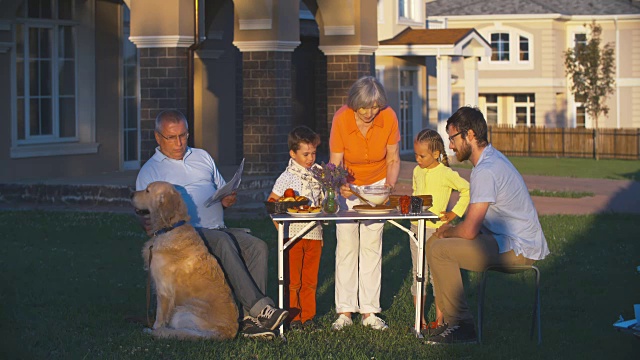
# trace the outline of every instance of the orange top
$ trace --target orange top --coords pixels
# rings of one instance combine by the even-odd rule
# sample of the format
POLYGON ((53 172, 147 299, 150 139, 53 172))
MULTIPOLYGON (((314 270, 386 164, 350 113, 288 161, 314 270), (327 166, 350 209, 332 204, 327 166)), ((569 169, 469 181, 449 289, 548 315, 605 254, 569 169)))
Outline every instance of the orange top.
POLYGON ((365 137, 358 128, 355 119, 355 112, 344 104, 335 114, 333 119, 330 137, 330 153, 344 153, 343 161, 345 166, 355 177, 354 185, 368 185, 385 178, 387 173, 386 157, 387 153, 386 146, 397 144, 400 140, 400 135, 396 113, 388 106, 377 114, 365 137))

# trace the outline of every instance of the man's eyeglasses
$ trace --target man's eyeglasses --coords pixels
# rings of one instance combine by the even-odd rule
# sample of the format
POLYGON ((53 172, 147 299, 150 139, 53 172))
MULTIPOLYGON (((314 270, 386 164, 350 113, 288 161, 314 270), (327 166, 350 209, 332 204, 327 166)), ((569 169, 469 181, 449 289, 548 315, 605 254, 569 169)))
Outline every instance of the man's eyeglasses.
POLYGON ((453 142, 453 139, 457 136, 462 134, 464 132, 462 131, 459 132, 449 137, 448 140, 451 142, 453 142))
POLYGON ((177 142, 178 139, 182 142, 186 141, 188 139, 189 135, 189 133, 187 132, 177 135, 166 136, 161 133, 162 132, 156 131, 161 137, 168 141, 175 142, 177 142))

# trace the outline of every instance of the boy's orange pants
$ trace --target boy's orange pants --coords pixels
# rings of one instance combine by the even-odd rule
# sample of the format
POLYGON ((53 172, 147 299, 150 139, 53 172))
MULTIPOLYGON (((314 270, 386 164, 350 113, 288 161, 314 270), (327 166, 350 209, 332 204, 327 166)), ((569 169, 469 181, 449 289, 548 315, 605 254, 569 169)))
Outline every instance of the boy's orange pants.
POLYGON ((318 275, 323 242, 322 240, 318 240, 300 239, 291 246, 285 253, 285 261, 288 262, 288 269, 285 269, 285 286, 288 286, 288 295, 285 291, 285 302, 289 311, 289 321, 299 320, 303 323, 308 320, 313 319, 316 314, 316 291, 318 280, 318 275))

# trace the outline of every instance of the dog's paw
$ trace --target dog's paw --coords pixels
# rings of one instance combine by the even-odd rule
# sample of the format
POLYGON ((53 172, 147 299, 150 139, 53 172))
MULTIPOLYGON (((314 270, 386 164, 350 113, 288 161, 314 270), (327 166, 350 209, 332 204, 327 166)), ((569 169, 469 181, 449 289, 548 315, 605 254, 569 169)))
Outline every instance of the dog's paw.
POLYGON ((144 328, 142 329, 144 330, 142 330, 144 334, 151 334, 153 333, 153 329, 146 327, 144 328))

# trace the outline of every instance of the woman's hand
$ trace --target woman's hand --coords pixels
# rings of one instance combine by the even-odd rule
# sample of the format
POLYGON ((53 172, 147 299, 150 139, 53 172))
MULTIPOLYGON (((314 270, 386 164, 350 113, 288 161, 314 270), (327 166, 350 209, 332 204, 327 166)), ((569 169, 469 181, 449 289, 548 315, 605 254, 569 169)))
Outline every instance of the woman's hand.
POLYGON ((345 198, 349 198, 353 193, 348 183, 344 184, 340 187, 340 194, 345 198))

